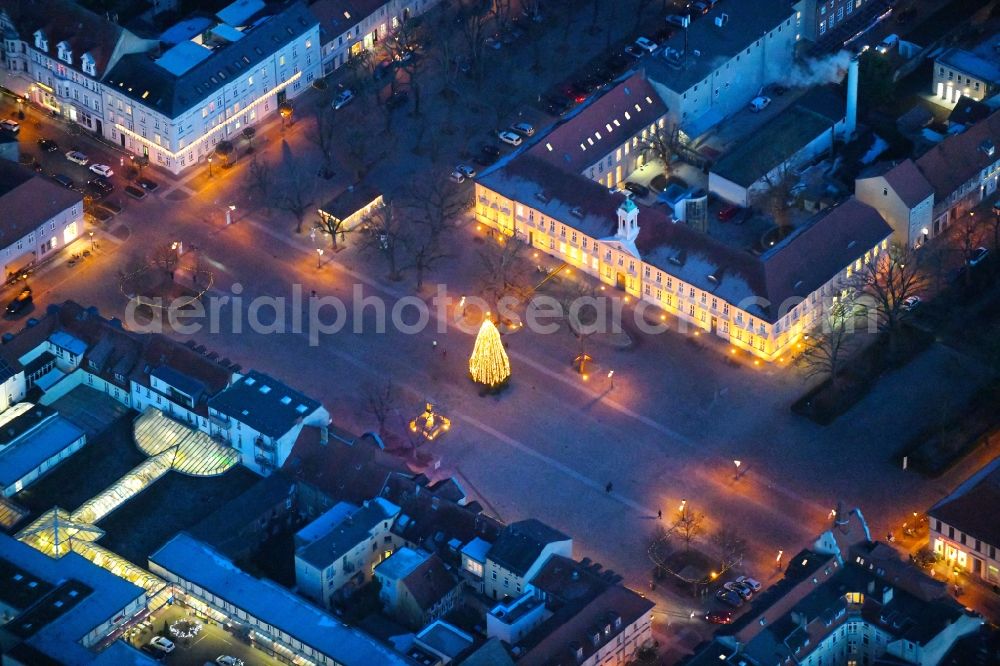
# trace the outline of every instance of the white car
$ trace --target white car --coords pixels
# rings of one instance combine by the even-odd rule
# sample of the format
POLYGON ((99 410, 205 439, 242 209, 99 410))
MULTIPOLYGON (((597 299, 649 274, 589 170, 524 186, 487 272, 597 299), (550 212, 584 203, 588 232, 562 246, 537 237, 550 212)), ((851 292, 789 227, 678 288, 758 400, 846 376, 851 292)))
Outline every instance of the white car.
POLYGON ((102 164, 93 164, 88 168, 94 173, 105 178, 113 176, 114 173, 110 166, 102 164))
POLYGON ((351 102, 354 98, 354 94, 352 90, 347 89, 339 94, 334 101, 333 107, 335 110, 339 110, 351 102))
POLYGON ((535 130, 533 126, 525 122, 514 123, 510 128, 511 130, 523 136, 529 137, 534 136, 535 130))
POLYGON ((772 102, 771 98, 766 96, 759 96, 750 101, 750 107, 751 111, 756 112, 762 111, 764 109, 772 102))
POLYGON ((458 184, 462 183, 466 180, 465 176, 461 173, 456 170, 450 174, 449 179, 453 182, 458 184))
POLYGON ((20 131, 20 126, 17 122, 10 120, 4 120, 0 121, 0 128, 10 132, 16 134, 20 131))
POLYGON ((908 312, 913 310, 918 307, 921 302, 921 297, 914 295, 904 299, 901 305, 901 309, 908 312))
POLYGON ((156 636, 150 641, 149 646, 160 651, 167 653, 173 652, 175 648, 175 644, 167 638, 160 636, 156 636))
POLYGON ((634 44, 645 51, 652 54, 658 49, 658 45, 651 40, 645 37, 640 37, 635 40, 634 44))
POLYGON ((232 656, 226 655, 222 655, 217 657, 215 661, 219 666, 244 666, 244 662, 242 660, 232 656))
POLYGON ((746 576, 740 576, 734 580, 736 581, 734 582, 748 586, 753 592, 759 592, 762 586, 760 582, 750 577, 746 576))
POLYGON ((84 166, 89 162, 89 158, 84 154, 78 151, 70 151, 65 154, 66 159, 79 165, 84 166))
POLYGON ((502 130, 497 133, 498 138, 503 142, 512 146, 519 146, 522 142, 522 137, 512 131, 502 130))
POLYGON ((968 262, 970 266, 976 266, 981 262, 988 256, 989 252, 988 248, 982 247, 977 247, 973 252, 968 262))
POLYGON ((460 174, 467 178, 474 178, 476 175, 476 170, 470 166, 464 164, 460 164, 455 167, 455 171, 460 174))

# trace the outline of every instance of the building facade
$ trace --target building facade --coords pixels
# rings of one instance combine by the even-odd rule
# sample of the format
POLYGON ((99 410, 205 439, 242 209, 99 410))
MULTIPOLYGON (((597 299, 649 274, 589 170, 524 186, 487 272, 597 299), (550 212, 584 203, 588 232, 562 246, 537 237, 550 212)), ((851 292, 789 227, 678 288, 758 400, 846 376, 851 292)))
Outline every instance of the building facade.
POLYGON ((878 0, 800 0, 796 5, 799 14, 801 35, 802 39, 820 43, 834 40, 838 37, 844 38, 843 32, 836 29, 858 17, 863 21, 866 14, 870 20, 870 10, 876 8, 884 10, 883 4, 878 0))
POLYGON ((897 164, 878 165, 869 171, 863 173, 855 180, 855 195, 857 199, 877 210, 893 229, 893 242, 901 247, 917 248, 936 235, 933 223, 934 191, 911 159, 907 159, 897 164))
POLYGON ((492 600, 519 597, 524 593, 526 585, 553 555, 559 555, 571 558, 573 545, 571 538, 535 519, 530 519, 506 525, 487 553, 484 581, 484 594, 492 600))
POLYGON ((993 97, 1000 88, 1000 54, 995 49, 991 39, 988 43, 979 46, 972 50, 949 48, 935 58, 931 85, 932 99, 938 104, 952 109, 962 96, 978 101, 993 97))
POLYGON ((318 0, 309 6, 319 23, 322 46, 322 61, 323 75, 327 75, 347 63, 349 59, 366 51, 373 51, 379 43, 395 33, 409 20, 427 11, 438 4, 439 0, 318 0))

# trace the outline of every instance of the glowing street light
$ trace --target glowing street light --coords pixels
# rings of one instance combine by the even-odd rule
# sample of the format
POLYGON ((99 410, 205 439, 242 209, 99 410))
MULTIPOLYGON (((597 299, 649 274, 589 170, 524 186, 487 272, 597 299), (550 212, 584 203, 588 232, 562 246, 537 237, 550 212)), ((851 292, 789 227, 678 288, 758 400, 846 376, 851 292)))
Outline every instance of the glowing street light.
POLYGON ((212 167, 213 157, 208 155, 207 160, 209 168, 209 177, 212 178, 213 176, 213 171, 212 167))
POLYGON ((94 242, 94 232, 90 230, 89 235, 90 239, 91 249, 93 251, 95 247, 94 242))
POLYGON ((321 247, 316 249, 317 255, 317 268, 321 268, 322 256, 323 258, 324 251, 321 247))
POLYGON ((227 226, 232 224, 232 217, 233 213, 236 209, 236 205, 229 205, 226 210, 225 214, 226 224, 227 226))
POLYGON ((683 516, 686 511, 686 507, 687 501, 686 499, 682 499, 680 504, 679 511, 683 516))
POLYGON ((733 461, 735 468, 735 475, 734 479, 737 480, 739 479, 740 470, 741 462, 740 460, 734 459, 733 461))
POLYGON ((614 370, 610 370, 607 375, 608 378, 610 382, 610 388, 614 389, 614 382, 613 378, 614 374, 614 370))

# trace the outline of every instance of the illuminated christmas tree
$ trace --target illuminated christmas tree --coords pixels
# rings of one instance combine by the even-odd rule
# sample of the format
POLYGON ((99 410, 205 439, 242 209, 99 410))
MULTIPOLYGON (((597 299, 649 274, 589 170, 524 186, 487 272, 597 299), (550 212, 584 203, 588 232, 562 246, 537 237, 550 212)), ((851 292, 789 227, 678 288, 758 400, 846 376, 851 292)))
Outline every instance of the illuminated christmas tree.
POLYGON ((511 374, 509 361, 498 330, 489 318, 484 320, 476 339, 473 351, 469 361, 470 376, 476 382, 492 389, 498 388, 506 382, 511 374))

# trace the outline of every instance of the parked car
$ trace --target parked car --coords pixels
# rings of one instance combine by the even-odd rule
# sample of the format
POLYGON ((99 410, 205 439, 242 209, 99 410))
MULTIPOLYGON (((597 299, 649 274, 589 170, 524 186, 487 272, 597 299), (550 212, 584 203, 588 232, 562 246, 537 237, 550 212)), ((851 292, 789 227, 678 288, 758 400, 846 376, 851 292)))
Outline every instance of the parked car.
POLYGON ((388 76, 393 71, 393 65, 391 61, 382 61, 376 65, 373 74, 373 79, 380 80, 388 76))
POLYGON ((459 164, 455 167, 455 171, 461 174, 467 178, 472 178, 476 176, 476 170, 470 166, 463 164, 459 164))
POLYGON ((519 122, 511 125, 510 129, 515 132, 521 135, 526 137, 530 137, 534 135, 535 131, 534 127, 530 124, 525 122, 519 122))
POLYGON ((546 112, 552 115, 560 116, 566 113, 573 104, 569 101, 562 97, 554 96, 550 95, 542 99, 545 104, 544 108, 546 112))
POLYGON ((611 71, 612 74, 616 76, 625 72, 629 67, 630 63, 629 59, 621 55, 615 54, 604 61, 604 67, 611 71))
POLYGON ((916 295, 905 298, 900 307, 904 311, 908 312, 913 310, 918 307, 921 302, 921 298, 916 295))
POLYGON ((406 104, 408 100, 408 93, 404 91, 396 91, 386 100, 386 107, 391 110, 394 110, 406 104))
POLYGON ((58 151, 59 148, 57 143, 49 139, 44 138, 40 138, 37 140, 37 144, 42 151, 49 153, 53 152, 58 151))
POLYGON ((772 101, 770 97, 764 96, 759 96, 750 101, 750 107, 751 111, 755 112, 759 112, 766 108, 772 101))
POLYGON ((339 110, 351 102, 355 98, 353 91, 349 89, 346 89, 339 94, 334 100, 333 107, 335 110, 339 110))
POLYGON ((890 34, 881 41, 876 47, 876 51, 880 54, 886 54, 890 51, 898 47, 899 43, 899 36, 895 34, 890 34))
POLYGON ((494 158, 500 158, 501 152, 499 148, 493 144, 482 144, 480 148, 482 154, 488 155, 494 158))
POLYGON ((113 176, 114 173, 110 166, 102 164, 92 164, 89 168, 92 172, 100 176, 107 178, 113 176))
POLYGON ((717 219, 721 222, 731 221, 734 218, 743 210, 742 207, 735 204, 731 204, 720 209, 717 213, 717 219))
POLYGON ((494 164, 499 158, 500 152, 498 147, 488 144, 484 144, 481 148, 479 154, 474 159, 475 162, 483 166, 488 166, 494 164))
POLYGON ((52 179, 68 189, 73 189, 75 185, 74 181, 66 175, 60 174, 53 174, 52 179))
POLYGON ((226 655, 222 655, 216 658, 215 663, 221 666, 244 666, 244 662, 242 660, 232 656, 226 655))
POLYGON ((658 45, 649 39, 645 37, 639 37, 635 40, 634 45, 640 48, 649 53, 653 53, 658 49, 658 45))
POLYGON ((113 184, 103 178, 100 177, 91 179, 87 184, 88 188, 99 198, 109 195, 114 189, 113 184))
POLYGON ((648 187, 638 183, 629 181, 624 183, 624 188, 640 199, 649 195, 650 191, 648 187))
POLYGON ((737 593, 730 590, 721 589, 716 592, 716 598, 722 602, 738 609, 743 603, 743 598, 737 593))
POLYGON ((503 130, 497 132, 498 139, 504 143, 514 146, 519 146, 523 141, 522 137, 513 131, 503 130))
POLYGON ((0 128, 9 132, 15 134, 19 133, 20 129, 20 125, 16 121, 5 119, 0 121, 0 128))
POLYGON ((148 644, 144 644, 141 648, 142 652, 143 652, 153 659, 159 661, 165 659, 167 653, 159 649, 155 648, 148 644))
POLYGON ((711 611, 704 616, 706 621, 715 624, 733 624, 734 614, 733 610, 721 610, 719 611, 711 611))
POLYGON ((752 591, 756 593, 760 591, 762 587, 760 582, 748 576, 740 576, 734 580, 737 582, 749 586, 752 591))
POLYGON ((89 158, 81 152, 77 151, 70 151, 65 154, 66 159, 82 166, 86 166, 89 162, 89 158))
POLYGON ((16 316, 21 313, 30 306, 33 300, 32 294, 32 290, 26 286, 22 290, 7 306, 6 313, 9 316, 16 316))
POLYGON ((642 48, 634 44, 630 44, 624 48, 623 53, 631 58, 638 59, 644 56, 646 53, 642 48))
POLYGON ((500 50, 502 47, 502 42, 498 38, 494 37, 487 37, 484 41, 484 45, 494 50, 500 50))
POLYGON ((744 600, 750 600, 753 595, 753 591, 750 587, 738 582, 732 581, 724 584, 723 589, 734 592, 740 596, 744 600))
POLYGON ((147 196, 147 192, 143 189, 139 187, 135 187, 134 185, 129 185, 124 188, 124 193, 134 199, 141 200, 147 196))
POLYGON ((666 17, 667 24, 678 27, 683 28, 690 22, 689 16, 685 15, 671 14, 666 17))
POLYGON ((450 174, 449 179, 453 182, 459 184, 463 183, 466 179, 464 175, 456 170, 450 174))
POLYGON ((972 253, 968 261, 969 266, 975 266, 982 262, 989 254, 989 250, 984 247, 977 247, 972 253))
POLYGON ((148 191, 151 192, 155 191, 160 186, 154 181, 150 180, 146 178, 140 178, 135 181, 139 184, 139 186, 148 191))
POLYGON ((161 636, 157 636, 150 640, 149 645, 166 653, 172 652, 175 648, 175 644, 167 638, 161 636))

